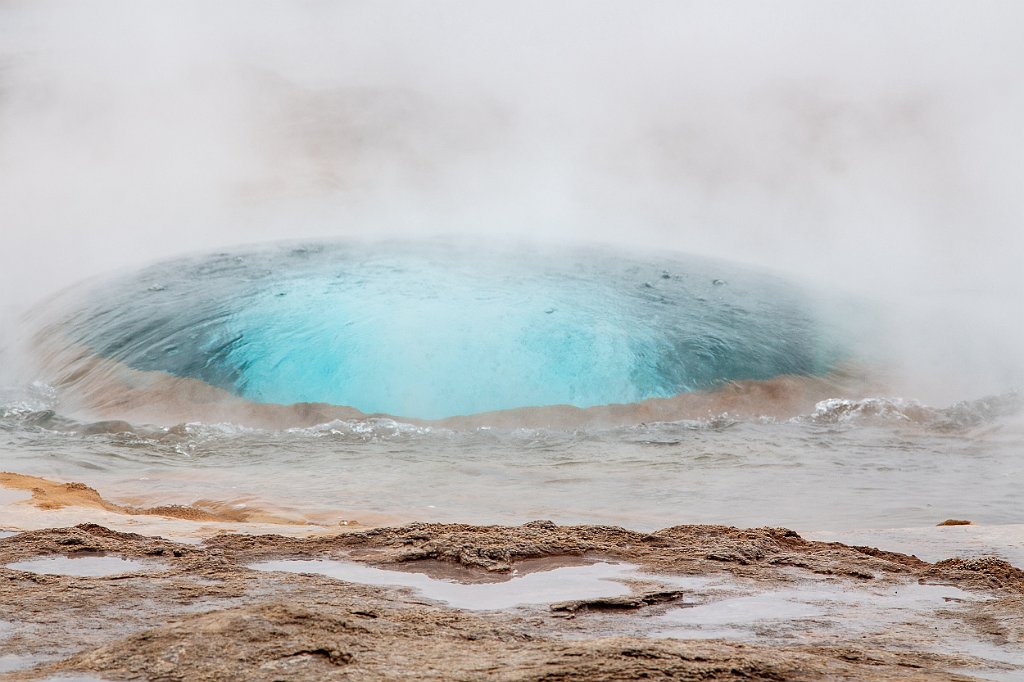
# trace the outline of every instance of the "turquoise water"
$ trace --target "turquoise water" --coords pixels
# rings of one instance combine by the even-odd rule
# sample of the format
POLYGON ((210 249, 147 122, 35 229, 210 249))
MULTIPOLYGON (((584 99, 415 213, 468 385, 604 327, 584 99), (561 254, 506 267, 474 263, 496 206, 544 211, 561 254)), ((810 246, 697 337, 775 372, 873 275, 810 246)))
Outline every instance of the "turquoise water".
POLYGON ((514 408, 565 404, 581 407, 668 397, 734 380, 764 379, 783 374, 811 375, 825 372, 841 353, 807 293, 776 278, 733 265, 684 256, 643 258, 596 249, 547 251, 539 248, 475 248, 436 243, 327 243, 250 248, 162 263, 82 291, 61 329, 70 341, 133 368, 196 378, 253 401, 275 403, 320 402, 406 417, 436 418, 514 408))
POLYGON ((35 321, 36 350, 45 358, 36 383, 0 390, 0 455, 5 469, 61 480, 80 480, 131 504, 193 504, 212 499, 239 508, 268 506, 299 518, 371 518, 375 516, 515 524, 538 518, 652 528, 684 522, 786 525, 801 529, 928 526, 950 517, 995 524, 1020 522, 1021 397, 1012 394, 936 407, 819 375, 864 349, 863 339, 834 321, 841 306, 825 312, 817 296, 769 275, 725 263, 681 256, 637 256, 594 249, 499 248, 483 252, 468 246, 434 242, 277 245, 175 259, 97 282, 89 282, 42 307, 35 321), (412 419, 515 407, 626 402, 681 393, 659 412, 647 403, 629 405, 607 422, 562 420, 565 410, 550 408, 434 423, 412 419), (386 417, 260 405, 256 402, 320 401, 398 415, 386 417), (699 390, 742 379, 765 379, 710 392, 699 390))

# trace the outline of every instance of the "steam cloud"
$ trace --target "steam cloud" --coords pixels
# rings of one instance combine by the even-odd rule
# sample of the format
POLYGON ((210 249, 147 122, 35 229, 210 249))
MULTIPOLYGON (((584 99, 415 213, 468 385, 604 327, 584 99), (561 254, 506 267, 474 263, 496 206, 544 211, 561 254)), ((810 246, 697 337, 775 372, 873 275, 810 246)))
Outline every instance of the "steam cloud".
POLYGON ((706 254, 768 267, 807 282, 884 301, 890 318, 879 350, 923 398, 958 399, 971 392, 1008 390, 1024 384, 1024 228, 1024 41, 1024 5, 1018 2, 911 1, 876 3, 809 0, 778 2, 433 1, 429 2, 57 2, 8 0, 0 5, 0 305, 8 334, 16 314, 78 279, 170 255, 268 239, 454 233, 473 239, 513 238, 597 241, 706 254))

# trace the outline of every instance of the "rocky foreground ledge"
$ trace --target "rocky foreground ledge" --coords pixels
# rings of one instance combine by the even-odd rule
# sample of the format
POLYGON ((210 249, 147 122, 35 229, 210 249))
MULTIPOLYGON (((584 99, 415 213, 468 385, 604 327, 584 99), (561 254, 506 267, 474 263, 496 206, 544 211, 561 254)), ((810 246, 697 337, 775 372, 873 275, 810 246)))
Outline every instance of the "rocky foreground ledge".
POLYGON ((924 680, 1014 679, 1024 629, 1024 572, 998 559, 952 559, 935 563, 867 547, 807 541, 787 529, 678 526, 648 534, 608 526, 561 526, 538 520, 518 527, 417 524, 307 538, 222 533, 195 545, 113 530, 94 524, 24 532, 0 539, 0 664, 0 680, 41 680, 75 673, 106 680, 619 680, 642 679, 723 680, 924 680), (252 564, 269 559, 337 559, 437 574, 467 582, 493 581, 545 559, 547 567, 593 560, 630 562, 650 576, 710 577, 720 586, 667 589, 655 579, 633 581, 626 597, 572 601, 487 611, 457 609, 404 588, 359 584, 321 575, 252 570, 252 564), (722 583, 751 595, 813 584, 843 595, 866 595, 844 606, 870 622, 872 596, 927 583, 971 598, 948 597, 949 606, 910 619, 888 616, 879 627, 837 631, 827 619, 806 618, 788 633, 754 630, 750 638, 686 639, 651 635, 652 624, 668 613, 722 599, 722 583), (143 560, 150 568, 100 578, 40 574, 8 566, 39 557, 97 557, 143 560))

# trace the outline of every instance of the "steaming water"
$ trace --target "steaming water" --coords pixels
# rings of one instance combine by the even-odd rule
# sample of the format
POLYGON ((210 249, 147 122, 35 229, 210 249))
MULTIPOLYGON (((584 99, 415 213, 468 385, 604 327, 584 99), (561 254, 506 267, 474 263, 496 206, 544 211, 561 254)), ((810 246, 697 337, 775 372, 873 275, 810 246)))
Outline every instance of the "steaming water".
POLYGON ((600 251, 480 250, 440 243, 320 244, 238 251, 163 263, 89 291, 82 306, 59 325, 67 340, 129 367, 195 378, 253 401, 272 403, 320 402, 406 417, 435 418, 513 408, 565 404, 581 407, 663 398, 726 381, 823 372, 838 353, 827 341, 806 294, 774 278, 699 259, 637 259, 600 251))
POLYGON ((1019 523, 1024 515, 1018 492, 1024 436, 1020 397, 1012 394, 931 407, 904 397, 865 393, 866 383, 834 381, 857 358, 859 342, 816 295, 770 276, 722 263, 685 258, 645 258, 595 251, 563 253, 509 248, 489 253, 438 245, 320 245, 259 248, 174 261, 75 289, 28 323, 40 365, 37 384, 9 388, 0 399, 0 459, 5 470, 89 483, 116 501, 150 505, 170 503, 272 509, 287 516, 330 523, 383 515, 399 519, 518 523, 538 518, 654 528, 681 523, 790 526, 799 530, 930 526, 951 516, 988 524, 1019 523), (586 407, 618 402, 622 407, 577 410, 558 403, 586 407), (432 419, 498 409, 506 411, 456 419, 432 419), (277 404, 303 401, 347 406, 277 404))

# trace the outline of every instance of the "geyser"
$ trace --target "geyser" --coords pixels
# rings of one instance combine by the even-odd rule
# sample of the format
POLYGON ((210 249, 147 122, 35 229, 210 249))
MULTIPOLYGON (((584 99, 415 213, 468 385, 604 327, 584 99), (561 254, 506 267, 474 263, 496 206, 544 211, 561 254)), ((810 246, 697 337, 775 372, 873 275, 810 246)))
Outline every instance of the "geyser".
POLYGON ((838 358, 838 347, 828 339, 811 297, 780 279, 733 265, 691 257, 645 258, 596 249, 499 248, 484 250, 441 242, 277 244, 167 261, 75 293, 73 304, 57 326, 66 342, 129 368, 198 379, 253 401, 274 403, 321 402, 412 418, 434 418, 514 408, 566 404, 581 407, 667 397, 729 381, 826 372, 838 358))

